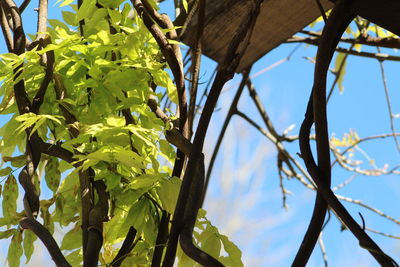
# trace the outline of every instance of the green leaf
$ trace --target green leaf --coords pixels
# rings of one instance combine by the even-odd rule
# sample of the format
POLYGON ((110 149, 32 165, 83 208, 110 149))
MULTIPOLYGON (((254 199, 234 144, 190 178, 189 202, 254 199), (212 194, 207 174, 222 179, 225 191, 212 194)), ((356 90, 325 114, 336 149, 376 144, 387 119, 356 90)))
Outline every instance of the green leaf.
POLYGON ((7 257, 8 261, 10 267, 19 267, 20 263, 20 259, 23 253, 23 249, 21 244, 22 240, 22 235, 21 231, 15 231, 17 232, 13 235, 10 246, 9 245, 8 253, 7 257))
POLYGON ((15 215, 16 214, 18 193, 18 187, 17 182, 14 176, 10 175, 7 179, 5 183, 4 188, 2 193, 3 197, 2 203, 3 215, 5 217, 11 217, 15 215))
POLYGON ((79 21, 89 17, 93 14, 96 9, 96 0, 84 0, 82 4, 78 11, 77 16, 77 20, 79 21))
POLYGON ((12 171, 13 170, 9 167, 5 167, 7 168, 0 169, 0 176, 3 177, 9 175, 12 171))
MULTIPOLYGON (((66 6, 71 4, 71 3, 75 1, 73 0, 64 0, 60 5, 60 7, 66 6)), ((57 0, 59 1, 61 0, 57 0)))
POLYGON ((176 157, 176 154, 174 149, 168 141, 161 139, 159 142, 160 152, 161 156, 165 157, 168 161, 173 162, 173 161, 176 157))
POLYGON ((62 16, 65 22, 72 26, 76 26, 78 25, 77 20, 76 13, 71 12, 67 11, 62 11, 62 16))
POLYGON ((338 53, 336 57, 335 64, 335 69, 336 75, 339 75, 337 79, 337 83, 339 87, 339 91, 341 94, 344 90, 343 82, 345 74, 346 74, 346 68, 347 64, 346 55, 343 53, 338 53), (342 66, 341 72, 339 74, 340 66, 342 66), (343 63, 343 67, 342 65, 343 63))
POLYGON ((181 184, 181 180, 176 177, 173 177, 169 178, 160 180, 159 185, 156 189, 158 195, 161 201, 162 207, 168 211, 169 213, 173 214, 176 204, 181 184))
POLYGON ((182 4, 186 13, 188 13, 188 4, 187 0, 182 0, 182 4))
POLYGON ((24 264, 28 264, 30 260, 34 250, 34 242, 37 238, 37 237, 32 231, 26 230, 24 231, 23 246, 24 250, 24 254, 26 258, 26 263, 24 264))
POLYGON ((105 7, 110 8, 112 9, 117 8, 121 5, 124 0, 98 0, 101 5, 105 7))
POLYGON ((80 227, 76 227, 76 228, 71 230, 64 236, 60 249, 63 250, 72 250, 80 247, 81 245, 82 232, 80 227))
POLYGON ((142 174, 144 175, 140 175, 134 178, 131 183, 129 183, 128 187, 131 189, 143 189, 141 188, 147 189, 153 186, 161 177, 159 176, 147 174, 142 174))
POLYGON ((45 167, 45 180, 48 187, 53 193, 56 193, 60 183, 61 175, 61 174, 59 170, 59 162, 57 158, 51 157, 47 162, 47 163, 45 167))
POLYGON ((128 214, 125 224, 131 225, 135 227, 135 229, 140 229, 145 219, 143 215, 146 214, 147 208, 147 201, 143 198, 142 198, 133 205, 128 214))
POLYGON ((82 258, 83 254, 82 249, 77 249, 66 256, 66 260, 73 266, 81 266, 82 258))
POLYGON ((18 116, 14 119, 17 121, 22 123, 21 124, 16 130, 17 132, 21 133, 27 129, 33 126, 33 127, 30 134, 31 135, 36 131, 37 131, 39 127, 45 123, 48 119, 53 121, 60 125, 62 124, 60 120, 60 119, 64 118, 62 116, 54 115, 48 115, 44 114, 42 115, 38 115, 30 112, 18 116))
POLYGON ((228 253, 229 257, 224 258, 223 263, 227 266, 241 267, 244 266, 241 259, 242 253, 238 247, 232 242, 228 239, 228 237, 224 235, 220 235, 220 238, 223 244, 224 248, 224 250, 228 253))
POLYGON ((3 156, 3 161, 6 162, 11 162, 11 165, 16 168, 19 168, 25 165, 26 163, 26 159, 25 155, 22 155, 13 157, 3 156))
POLYGON ((0 218, 0 227, 8 225, 17 225, 19 224, 19 220, 25 215, 23 214, 16 214, 13 216, 0 218))
POLYGON ((218 234, 217 236, 215 233, 211 233, 203 242, 202 240, 201 249, 203 250, 212 256, 216 258, 218 258, 220 254, 221 248, 221 241, 218 234))
POLYGON ((0 231, 0 239, 6 239, 10 237, 18 231, 19 230, 14 229, 10 229, 5 231, 0 231))

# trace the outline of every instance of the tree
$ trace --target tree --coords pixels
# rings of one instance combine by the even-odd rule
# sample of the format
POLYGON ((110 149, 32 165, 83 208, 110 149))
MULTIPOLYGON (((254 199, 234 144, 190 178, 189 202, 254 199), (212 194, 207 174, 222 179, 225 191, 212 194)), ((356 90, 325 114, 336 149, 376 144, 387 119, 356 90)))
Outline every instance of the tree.
MULTIPOLYGON (((62 11, 63 21, 48 18, 47 1, 39 0, 37 33, 27 39, 21 15, 30 1, 24 1, 19 7, 11 0, 1 1, 2 28, 9 53, 1 55, 2 102, 0 108, 2 114, 9 114, 10 118, 0 131, 2 160, 5 164, 0 172, 5 178, 2 194, 3 199, 2 238, 11 238, 8 254, 9 266, 18 266, 23 253, 28 261, 33 253, 33 242, 38 238, 42 241, 56 264, 63 266, 96 266, 100 263, 109 265, 172 266, 177 256, 181 266, 191 266, 197 263, 207 266, 242 266, 240 250, 209 221, 201 207, 212 166, 205 172, 203 148, 210 121, 224 84, 232 78, 246 48, 262 1, 256 0, 231 41, 226 58, 219 66, 209 91, 205 92, 206 102, 199 108, 201 100, 196 100, 198 83, 205 1, 174 1, 180 13, 173 23, 169 17, 158 12, 157 1, 130 1, 92 0, 78 1, 77 6, 69 0, 60 1, 60 7, 69 6, 72 11, 62 11), (179 42, 187 17, 196 7, 198 11, 197 45, 190 52, 190 69, 182 58, 179 42), (60 226, 67 230, 60 244, 55 241, 54 228, 60 226), (186 69, 191 70, 190 83, 185 83, 186 69), (18 203, 18 195, 23 195, 23 205, 18 203), (196 115, 201 108, 201 115, 197 122, 196 115)), ((243 72, 243 78, 225 125, 235 113, 240 116, 264 133, 276 146, 279 152, 278 165, 281 176, 294 177, 310 188, 314 188, 309 176, 282 144, 298 139, 277 133, 258 99, 250 78, 249 69, 243 72), (268 132, 264 130, 237 108, 238 100, 246 85, 257 108, 263 116, 268 132)), ((350 148, 361 141, 352 132, 346 140, 332 139, 332 149, 341 160, 337 147, 344 143, 350 148)), ((290 41, 315 42, 312 37, 290 41)), ((343 56, 337 60, 343 68, 345 60, 343 56)), ((338 71, 337 76, 340 84, 342 72, 338 71)), ((366 27, 365 21, 360 21, 360 25, 366 27)), ((346 167, 350 161, 341 161, 346 167)), ((282 193, 286 193, 282 183, 282 193)))

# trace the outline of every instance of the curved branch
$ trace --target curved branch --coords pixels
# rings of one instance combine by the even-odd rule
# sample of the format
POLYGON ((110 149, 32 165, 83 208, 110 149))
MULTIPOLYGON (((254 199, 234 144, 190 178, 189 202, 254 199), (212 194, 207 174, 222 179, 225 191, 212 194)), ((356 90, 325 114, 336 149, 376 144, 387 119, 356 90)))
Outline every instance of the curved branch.
POLYGON ((344 0, 338 0, 332 12, 324 29, 318 51, 315 69, 314 84, 311 96, 308 105, 306 115, 300 130, 300 147, 302 156, 308 170, 317 186, 318 190, 314 213, 302 245, 297 254, 292 266, 303 266, 306 264, 315 244, 321 229, 327 207, 326 201, 336 214, 357 238, 360 242, 360 246, 367 249, 378 262, 383 266, 397 266, 393 259, 384 253, 357 223, 335 196, 330 187, 330 158, 329 143, 326 116, 326 78, 328 67, 336 46, 343 32, 354 17, 353 8, 350 3, 344 3, 344 0), (318 160, 318 167, 314 161, 309 142, 310 141, 309 132, 314 119, 316 126, 316 136, 318 160))
MULTIPOLYGON (((198 201, 202 196, 203 185, 199 184, 200 188, 196 188, 197 195, 193 196, 191 189, 197 177, 198 160, 201 156, 204 142, 210 120, 217 102, 223 86, 228 80, 232 78, 242 56, 246 50, 263 0, 255 0, 253 5, 248 15, 244 17, 244 21, 240 25, 228 48, 226 56, 222 64, 219 66, 217 74, 204 107, 203 112, 200 118, 193 143, 193 148, 190 154, 185 174, 174 213, 170 236, 165 257, 163 263, 164 267, 173 266, 175 258, 177 243, 180 233, 185 225, 184 217, 188 203, 187 200, 190 194, 193 199, 198 201)), ((194 211, 197 214, 198 209, 194 211)))
POLYGON ((3 5, 0 4, 0 11, 1 21, 0 25, 2 29, 3 34, 7 47, 7 48, 10 53, 13 49, 13 38, 10 29, 10 27, 3 5))
POLYGON ((229 109, 217 140, 217 142, 214 148, 211 159, 209 163, 205 179, 204 192, 202 198, 202 205, 203 205, 207 191, 208 186, 210 179, 212 170, 223 139, 227 128, 233 115, 235 115, 237 110, 237 105, 239 101, 239 100, 247 81, 248 81, 251 67, 243 71, 243 75, 242 80, 236 93, 229 109))
POLYGON ((204 154, 201 153, 200 157, 196 158, 196 174, 195 172, 196 179, 194 179, 190 189, 191 195, 190 193, 188 197, 184 215, 184 225, 180 234, 180 244, 182 249, 185 253, 187 255, 194 260, 204 266, 217 267, 224 267, 219 261, 203 251, 196 246, 193 242, 193 229, 194 229, 198 211, 200 207, 202 198, 197 197, 202 195, 203 190, 204 178, 205 174, 204 159, 204 154))
POLYGON ((122 245, 117 254, 111 263, 110 266, 114 267, 118 267, 122 264, 123 260, 127 257, 134 247, 134 243, 137 232, 135 228, 131 226, 129 229, 127 234, 122 244, 122 245))
POLYGON ((193 133, 193 125, 195 117, 195 112, 197 95, 199 80, 200 67, 201 63, 202 45, 202 39, 204 28, 206 1, 204 0, 199 0, 199 4, 198 21, 196 37, 195 45, 192 50, 193 56, 191 70, 191 79, 190 98, 188 116, 188 120, 189 140, 193 133))
POLYGON ((192 239, 191 240, 193 233, 193 228, 190 224, 186 224, 183 229, 181 234, 180 243, 182 249, 186 254, 187 255, 194 260, 204 266, 211 267, 224 267, 224 265, 214 258, 200 249, 194 245, 192 239))
POLYGON ((61 252, 61 251, 56 242, 50 233, 44 226, 34 219, 30 218, 25 218, 20 221, 20 226, 24 229, 28 229, 32 231, 43 243, 45 245, 53 260, 56 264, 58 266, 65 267, 69 267, 71 266, 67 261, 61 252))
POLYGON ((19 12, 22 14, 26 8, 29 4, 31 0, 24 0, 22 4, 21 4, 19 8, 19 12))
MULTIPOLYGON (((349 8, 345 7, 342 0, 336 3, 325 25, 318 50, 314 78, 314 83, 304 120, 301 126, 299 137, 300 141, 300 149, 304 162, 314 181, 323 181, 329 188, 331 181, 331 168, 328 132, 326 118, 326 77, 328 68, 336 46, 343 32, 355 16, 349 8), (318 160, 318 167, 324 175, 318 176, 310 171, 311 166, 316 166, 310 147, 309 140, 310 130, 314 120, 316 125, 316 136, 318 160)), ((327 204, 318 190, 311 220, 301 245, 291 266, 304 266, 307 262, 318 240, 324 221, 327 210, 327 204)))

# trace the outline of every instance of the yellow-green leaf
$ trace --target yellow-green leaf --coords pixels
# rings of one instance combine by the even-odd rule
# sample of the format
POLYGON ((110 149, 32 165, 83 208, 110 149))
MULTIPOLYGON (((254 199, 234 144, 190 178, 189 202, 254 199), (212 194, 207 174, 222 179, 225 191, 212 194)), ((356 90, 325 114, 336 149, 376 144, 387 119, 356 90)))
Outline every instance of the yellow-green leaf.
POLYGON ((12 171, 13 170, 9 167, 5 167, 7 168, 0 169, 0 176, 3 176, 1 177, 9 175, 12 171))
POLYGON ((73 0, 64 0, 60 5, 60 7, 66 6, 71 4, 71 3, 75 1, 73 0))
POLYGON ((339 91, 342 93, 344 90, 343 82, 346 71, 346 67, 347 63, 346 56, 344 53, 338 53, 338 55, 336 57, 335 63, 335 67, 336 75, 338 75, 337 82, 337 83, 339 87, 339 91), (341 70, 339 74, 339 72, 340 68, 341 70))
POLYGON ((2 202, 3 216, 6 217, 11 217, 15 215, 16 213, 17 203, 16 203, 18 196, 18 187, 17 182, 14 176, 10 175, 7 179, 5 183, 4 188, 2 193, 3 197, 2 202))
POLYGON ((11 229, 4 231, 0 231, 0 239, 6 239, 12 236, 17 230, 15 229, 11 229))
POLYGON ((54 193, 56 193, 57 189, 58 189, 61 177, 61 174, 59 170, 59 161, 55 158, 50 158, 47 162, 46 166, 45 167, 45 180, 48 187, 54 193))
POLYGON ((13 236, 8 251, 7 259, 10 267, 19 267, 20 263, 20 259, 23 253, 23 249, 21 244, 22 240, 22 235, 21 231, 17 231, 13 236))
POLYGON ((34 242, 37 238, 37 237, 32 231, 26 230, 24 231, 23 244, 24 254, 26 258, 26 263, 24 264, 28 264, 30 260, 34 250, 34 242))
POLYGON ((61 249, 64 250, 72 250, 80 247, 81 244, 82 232, 80 227, 76 227, 68 232, 64 237, 61 245, 61 249))
POLYGON ((181 180, 180 179, 176 177, 171 177, 173 178, 164 179, 160 180, 159 184, 160 184, 156 189, 158 195, 161 201, 162 206, 170 213, 173 214, 178 196, 181 184, 181 180))

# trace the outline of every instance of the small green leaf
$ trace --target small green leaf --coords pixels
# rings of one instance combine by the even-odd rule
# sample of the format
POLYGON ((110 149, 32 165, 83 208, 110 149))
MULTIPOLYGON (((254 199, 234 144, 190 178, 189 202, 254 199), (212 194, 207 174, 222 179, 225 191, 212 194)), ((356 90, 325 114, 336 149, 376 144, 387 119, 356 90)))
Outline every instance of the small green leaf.
POLYGON ((221 242, 219 236, 216 235, 216 233, 211 233, 203 242, 202 240, 201 249, 208 253, 212 256, 216 258, 218 258, 220 254, 221 248, 221 242))
POLYGON ((181 184, 181 180, 180 179, 176 177, 171 177, 173 178, 164 179, 160 180, 159 184, 161 184, 156 188, 157 194, 158 194, 161 201, 162 206, 170 213, 173 214, 177 200, 181 184))
POLYGON ((16 214, 17 204, 16 202, 18 197, 18 187, 17 182, 14 176, 10 175, 7 179, 5 183, 4 188, 2 193, 3 197, 2 203, 3 215, 5 217, 11 217, 15 215, 16 214))
POLYGON ((24 264, 28 264, 30 260, 34 250, 34 242, 37 238, 37 237, 32 231, 26 230, 24 231, 23 246, 24 250, 24 254, 26 258, 26 263, 24 264))
POLYGON ((77 26, 76 13, 71 12, 67 11, 62 11, 62 16, 65 22, 72 26, 77 26))
POLYGON ((96 9, 96 0, 84 0, 82 4, 78 11, 77 16, 77 20, 79 21, 89 17, 93 14, 96 9))
POLYGON ((186 13, 188 13, 188 4, 187 0, 182 0, 182 4, 186 13))
POLYGON ((69 231, 64 237, 61 245, 61 249, 64 250, 72 250, 80 247, 81 242, 82 232, 80 227, 76 227, 76 228, 69 231))
POLYGON ((21 231, 16 231, 12 238, 11 243, 8 250, 8 257, 7 255, 8 262, 10 267, 19 267, 20 263, 20 259, 23 253, 23 249, 21 244, 22 240, 22 235, 21 231))
POLYGON ((335 66, 335 71, 337 76, 338 74, 337 83, 339 87, 339 91, 341 94, 344 90, 343 82, 345 74, 346 74, 346 67, 347 63, 346 56, 344 53, 338 53, 337 57, 336 55, 335 66), (341 69, 340 73, 339 74, 340 67, 341 69), (342 65, 342 69, 341 67, 342 65))
POLYGON ((19 230, 14 229, 10 229, 5 231, 0 231, 0 239, 6 239, 10 237, 15 233, 17 233, 15 232, 19 230))
POLYGON ((7 168, 0 169, 0 176, 3 177, 9 175, 12 171, 13 170, 9 167, 5 167, 7 168))
POLYGON ((220 235, 220 238, 223 244, 224 248, 224 250, 228 253, 229 257, 225 257, 224 259, 228 261, 224 264, 226 264, 226 266, 235 266, 240 267, 244 266, 242 261, 241 259, 242 253, 239 248, 224 235, 220 235), (228 262, 231 264, 227 264, 228 262))
POLYGON ((81 266, 82 258, 82 249, 79 249, 72 252, 66 256, 66 260, 73 266, 81 266))
POLYGON ((59 170, 59 162, 55 157, 54 159, 53 157, 48 160, 46 165, 45 168, 45 180, 48 187, 54 193, 56 193, 59 186, 60 180, 61 178, 61 174, 59 170))
POLYGON ((3 156, 3 161, 6 162, 11 162, 11 165, 16 168, 19 168, 25 165, 26 163, 26 159, 25 155, 22 155, 13 157, 3 156))
POLYGON ((71 3, 75 1, 73 0, 64 0, 60 5, 60 7, 66 6, 71 4, 71 3))

